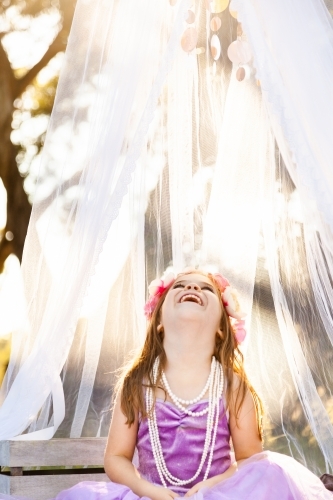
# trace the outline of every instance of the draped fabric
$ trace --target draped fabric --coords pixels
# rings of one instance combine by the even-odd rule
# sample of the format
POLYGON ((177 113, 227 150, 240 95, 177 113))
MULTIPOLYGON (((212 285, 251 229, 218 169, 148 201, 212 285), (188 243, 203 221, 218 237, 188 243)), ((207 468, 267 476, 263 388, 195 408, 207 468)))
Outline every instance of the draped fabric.
POLYGON ((105 436, 111 419, 110 403, 117 370, 144 339, 146 323, 143 313, 147 284, 170 267, 177 272, 189 265, 222 272, 239 291, 247 316, 248 335, 243 349, 249 377, 263 399, 266 409, 265 436, 267 448, 290 454, 317 473, 333 470, 333 347, 332 260, 333 240, 333 150, 329 133, 333 130, 333 29, 330 14, 322 0, 231 0, 159 0, 79 0, 41 162, 41 169, 22 264, 27 310, 26 328, 15 333, 10 364, 1 390, 0 439, 47 439, 53 437, 105 436), (240 60, 231 64, 228 48, 236 39, 244 44, 240 60), (45 181, 44 171, 51 172, 55 183, 45 181))

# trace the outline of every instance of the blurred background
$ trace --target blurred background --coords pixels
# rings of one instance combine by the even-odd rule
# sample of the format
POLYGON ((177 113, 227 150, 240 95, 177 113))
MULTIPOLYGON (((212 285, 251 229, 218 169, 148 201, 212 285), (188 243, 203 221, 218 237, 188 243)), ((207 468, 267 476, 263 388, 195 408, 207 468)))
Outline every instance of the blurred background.
POLYGON ((11 332, 18 327, 23 320, 23 305, 20 263, 32 205, 36 180, 38 175, 44 175, 51 192, 54 179, 51 171, 39 172, 39 160, 54 100, 55 93, 75 7, 75 0, 2 0, 0 6, 0 195, 0 386, 8 363, 10 352, 11 332))

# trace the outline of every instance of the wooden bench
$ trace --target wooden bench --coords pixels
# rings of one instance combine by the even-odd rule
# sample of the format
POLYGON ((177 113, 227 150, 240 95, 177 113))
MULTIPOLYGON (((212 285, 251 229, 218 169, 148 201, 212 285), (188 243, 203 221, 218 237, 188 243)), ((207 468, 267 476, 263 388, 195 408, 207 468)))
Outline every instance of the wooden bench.
POLYGON ((81 438, 77 439, 54 439, 47 441, 0 441, 0 463, 2 470, 0 476, 0 493, 11 495, 27 497, 33 500, 47 500, 55 497, 60 491, 69 488, 82 481, 109 481, 103 469, 103 457, 106 444, 106 438, 81 438))

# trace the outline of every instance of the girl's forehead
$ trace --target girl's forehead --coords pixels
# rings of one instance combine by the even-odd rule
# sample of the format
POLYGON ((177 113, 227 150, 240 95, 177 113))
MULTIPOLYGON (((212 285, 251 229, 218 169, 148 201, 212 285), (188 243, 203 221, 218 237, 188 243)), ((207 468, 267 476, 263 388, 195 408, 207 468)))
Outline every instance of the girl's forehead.
POLYGON ((195 273, 187 273, 189 274, 184 274, 179 276, 176 278, 175 283, 182 282, 188 283, 193 282, 207 283, 213 285, 215 285, 214 284, 211 279, 203 274, 195 273))

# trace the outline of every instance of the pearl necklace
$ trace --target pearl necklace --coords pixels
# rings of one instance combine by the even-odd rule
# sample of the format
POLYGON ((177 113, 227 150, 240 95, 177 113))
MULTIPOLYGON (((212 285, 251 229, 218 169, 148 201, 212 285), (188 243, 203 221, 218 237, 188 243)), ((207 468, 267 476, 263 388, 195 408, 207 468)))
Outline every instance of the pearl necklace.
POLYGON ((174 403, 180 410, 184 411, 187 415, 196 417, 197 416, 202 416, 209 412, 209 405, 204 410, 197 412, 193 412, 185 407, 184 405, 190 405, 195 403, 201 400, 208 390, 212 379, 214 375, 215 367, 216 360, 213 356, 211 364, 211 368, 209 376, 205 386, 201 392, 196 398, 189 400, 185 400, 175 395, 172 391, 167 380, 165 373, 162 370, 162 381, 164 386, 167 393, 174 403))
MULTIPOLYGON (((219 414, 220 398, 223 392, 223 372, 221 364, 213 358, 212 363, 211 374, 209 377, 209 396, 207 416, 206 436, 202 456, 196 473, 190 478, 186 480, 179 479, 171 474, 166 465, 161 444, 159 437, 156 414, 154 393, 152 388, 147 388, 146 395, 146 408, 149 416, 148 421, 149 432, 152 449, 155 462, 162 484, 167 488, 167 481, 171 484, 176 486, 189 484, 197 478, 201 472, 205 462, 208 457, 204 480, 207 479, 211 466, 217 431, 219 418, 219 414)), ((153 382, 156 386, 159 364, 159 359, 156 358, 153 368, 153 382)), ((195 417, 201 415, 191 415, 195 417)))

